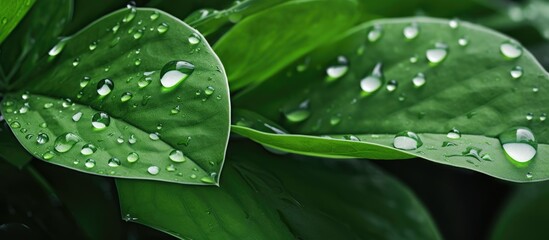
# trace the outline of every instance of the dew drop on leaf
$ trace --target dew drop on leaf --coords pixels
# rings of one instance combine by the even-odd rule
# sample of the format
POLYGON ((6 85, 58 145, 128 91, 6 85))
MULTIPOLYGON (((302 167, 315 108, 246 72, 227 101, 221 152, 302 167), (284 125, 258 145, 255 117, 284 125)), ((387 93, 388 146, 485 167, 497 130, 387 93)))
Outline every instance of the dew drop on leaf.
POLYGON ((413 85, 417 88, 422 87, 426 82, 426 81, 425 77, 423 73, 419 73, 412 79, 413 85))
POLYGON ((459 20, 455 18, 451 20, 450 20, 448 24, 449 24, 450 28, 455 29, 457 29, 459 26, 459 20))
POLYGON ((450 130, 447 134, 447 138, 453 139, 457 139, 461 138, 461 133, 458 129, 454 128, 450 130))
POLYGON ((132 152, 128 154, 127 158, 126 158, 128 162, 133 163, 137 161, 138 161, 139 157, 138 153, 134 152, 132 152))
POLYGON ((212 86, 208 86, 204 91, 204 93, 208 96, 212 95, 213 94, 215 90, 212 86))
POLYGON ((462 46, 463 47, 468 45, 469 44, 469 40, 465 37, 462 37, 458 39, 458 45, 462 46))
POLYGON ((380 39, 383 33, 383 30, 381 25, 376 25, 372 27, 368 33, 368 35, 367 37, 369 42, 375 42, 380 39))
POLYGON ((326 70, 326 72, 328 76, 327 81, 332 81, 338 79, 347 73, 347 72, 349 68, 349 63, 346 57, 344 56, 338 56, 337 59, 337 63, 328 67, 326 70))
POLYGON ((506 157, 514 164, 520 167, 528 164, 535 156, 537 152, 538 144, 532 131, 525 127, 516 127, 506 130, 498 136, 504 150, 506 157))
POLYGON ((534 116, 534 114, 532 113, 527 113, 526 116, 526 120, 530 121, 533 120, 534 116))
POLYGON ((507 41, 509 42, 505 42, 500 45, 500 51, 506 58, 513 59, 517 58, 521 56, 523 51, 521 46, 517 43, 507 41))
POLYGON ((404 131, 395 135, 393 142, 393 146, 398 149, 407 150, 414 150, 422 146, 423 144, 420 138, 416 133, 409 131, 404 131))
POLYGON ((97 87, 97 93, 101 96, 105 96, 109 94, 110 94, 114 87, 114 83, 109 79, 105 78, 98 82, 97 87))
POLYGON ((137 141, 137 137, 136 139, 135 135, 131 134, 129 138, 128 139, 128 143, 133 144, 135 144, 137 141))
POLYGON ((12 121, 14 122, 10 123, 10 127, 14 129, 18 129, 22 126, 21 125, 18 121, 12 121))
POLYGON ((49 140, 49 136, 45 133, 39 133, 37 136, 36 142, 41 145, 47 143, 49 140))
POLYGON ((67 152, 72 149, 74 145, 80 141, 80 137, 73 133, 65 133, 57 137, 54 143, 54 150, 60 153, 64 153, 67 152))
POLYGON ((158 174, 160 170, 158 166, 151 166, 147 168, 147 172, 152 175, 156 175, 158 174))
POLYGON ((387 83, 386 87, 387 91, 391 92, 395 91, 398 86, 398 82, 395 80, 389 80, 387 83))
POLYGON ((374 68, 372 72, 367 76, 363 78, 360 82, 360 86, 362 90, 362 95, 365 96, 369 95, 374 92, 378 90, 383 84, 382 64, 383 63, 377 63, 374 68))
POLYGON ((55 153, 51 151, 46 151, 48 152, 45 152, 42 156, 43 159, 48 160, 52 159, 55 155, 55 153))
POLYGON ((91 159, 87 159, 85 162, 85 167, 89 169, 95 167, 95 160, 91 159))
POLYGON ((88 47, 90 51, 94 51, 97 47, 97 42, 95 41, 93 41, 88 47))
POLYGON ((95 145, 91 144, 85 144, 82 148, 80 152, 82 155, 87 156, 91 155, 97 151, 97 147, 95 145))
POLYGON ((122 101, 120 102, 126 102, 132 99, 133 95, 132 93, 128 92, 124 92, 121 96, 120 100, 122 101))
POLYGON ((195 67, 192 63, 185 61, 180 60, 178 61, 171 61, 164 65, 161 71, 161 79, 160 81, 163 87, 170 88, 174 87, 188 78, 194 71, 195 67))
POLYGON ((48 54, 50 57, 54 57, 61 53, 65 46, 68 40, 68 38, 65 38, 58 42, 48 53, 48 54))
POLYGON ((159 34, 163 34, 168 31, 169 27, 168 24, 164 23, 162 23, 158 25, 157 30, 159 34))
POLYGON ((185 162, 186 160, 184 155, 182 151, 178 150, 172 150, 169 154, 169 159, 175 162, 185 162))
POLYGON ((404 35, 406 39, 411 40, 415 38, 419 35, 419 28, 417 24, 418 23, 413 23, 407 26, 403 29, 403 35, 404 35))
POLYGON ((177 170, 173 164, 171 164, 167 166, 166 169, 168 172, 173 172, 177 170))
POLYGON ((114 157, 109 159, 107 164, 109 165, 107 166, 113 167, 117 167, 121 165, 121 161, 117 158, 114 157))
POLYGON ((200 36, 195 33, 193 33, 188 37, 188 41, 191 45, 195 45, 199 43, 200 43, 201 39, 200 41, 200 36))
POLYGON ((300 103, 298 107, 285 112, 284 114, 287 120, 290 122, 296 123, 301 122, 305 120, 310 116, 309 105, 309 100, 306 100, 301 103, 300 103))
POLYGON ((45 103, 44 105, 44 109, 48 109, 52 107, 53 107, 53 103, 45 103))
POLYGON ((86 87, 89 83, 91 79, 90 77, 86 76, 80 81, 80 87, 82 88, 86 87))
POLYGON ((440 43, 436 43, 434 48, 428 49, 426 52, 426 57, 429 62, 434 64, 442 62, 447 56, 448 52, 448 47, 446 44, 440 43))
POLYGON ((513 79, 518 79, 522 77, 523 73, 523 68, 519 66, 515 66, 515 67, 511 69, 510 74, 511 75, 513 79))
POLYGON ((154 141, 159 140, 159 136, 158 133, 150 133, 149 136, 150 139, 154 141))
POLYGON ((543 122, 547 119, 547 114, 546 113, 542 113, 539 118, 540 121, 543 122))
POLYGON ((154 12, 149 16, 150 20, 154 20, 153 21, 157 19, 158 19, 159 15, 160 15, 159 12, 156 11, 154 12))
POLYGON ((81 118, 83 114, 82 112, 78 112, 76 113, 72 116, 72 120, 75 122, 78 122, 81 118))
POLYGON ((136 12, 136 11, 135 7, 128 5, 129 12, 126 14, 122 20, 125 23, 127 23, 131 21, 135 18, 136 12))
POLYGON ((99 130, 104 129, 110 125, 110 117, 107 113, 101 112, 97 113, 92 116, 92 125, 94 128, 99 130))

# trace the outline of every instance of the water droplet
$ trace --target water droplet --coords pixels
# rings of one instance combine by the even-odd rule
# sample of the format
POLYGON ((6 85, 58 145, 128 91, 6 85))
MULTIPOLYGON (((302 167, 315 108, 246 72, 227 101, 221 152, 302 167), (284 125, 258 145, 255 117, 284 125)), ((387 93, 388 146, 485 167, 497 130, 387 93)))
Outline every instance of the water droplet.
POLYGON ((169 159, 175 162, 185 162, 186 160, 184 155, 182 151, 178 150, 172 150, 169 155, 169 159))
POLYGON ((535 87, 533 87, 532 90, 535 94, 536 93, 539 91, 539 88, 535 87))
POLYGON ((523 73, 523 68, 519 66, 515 66, 510 72, 510 76, 511 74, 512 78, 517 79, 521 77, 522 77, 523 73))
POLYGON ((162 23, 158 25, 157 30, 159 34, 162 34, 168 31, 169 27, 168 24, 164 23, 162 23))
POLYGON ((171 109, 170 113, 172 114, 176 114, 180 112, 180 107, 178 104, 177 106, 172 109, 171 109))
POLYGON ((30 93, 26 92, 22 94, 21 97, 23 100, 28 100, 29 98, 29 94, 30 93))
POLYGON ((333 115, 330 119, 330 125, 334 126, 339 124, 341 121, 341 117, 338 115, 334 116, 333 115))
POLYGON ((537 152, 537 148, 538 144, 532 131, 525 127, 517 127, 506 130, 498 136, 501 143, 507 157, 511 162, 518 166, 525 166, 529 161, 533 159, 537 152))
POLYGON ((135 144, 137 141, 137 137, 136 139, 135 135, 132 134, 132 136, 131 134, 128 140, 128 143, 133 144, 135 144))
POLYGON ((533 178, 533 174, 531 172, 527 172, 526 177, 528 179, 532 179, 533 178))
POLYGON ((412 80, 413 83, 416 88, 422 87, 426 82, 426 81, 425 77, 423 73, 418 73, 412 80))
POLYGON ((91 79, 90 77, 85 76, 80 82, 80 87, 82 88, 86 87, 89 83, 91 79))
POLYGON ((72 66, 75 67, 79 65, 80 61, 80 59, 79 58, 75 58, 72 63, 72 66))
POLYGON ((144 88, 148 86, 152 81, 152 77, 151 75, 155 72, 153 71, 149 71, 151 72, 146 72, 144 73, 142 78, 139 79, 138 84, 139 88, 144 88))
POLYGON ((87 159, 85 162, 85 167, 89 169, 95 167, 95 160, 91 159, 87 159))
POLYGON ((152 175, 156 175, 158 174, 160 170, 158 166, 150 166, 149 168, 148 166, 147 172, 152 175))
POLYGON ((446 44, 440 43, 436 43, 435 46, 435 48, 429 49, 426 52, 426 57, 430 63, 436 64, 442 62, 446 57, 448 53, 448 47, 446 44))
POLYGON ((352 135, 345 135, 344 138, 345 140, 356 141, 361 141, 360 138, 356 137, 358 136, 352 135))
POLYGON ((47 123, 44 122, 39 125, 39 126, 43 128, 47 128, 48 127, 47 123))
POLYGON ((418 23, 413 23, 407 26, 403 29, 403 35, 404 35, 406 39, 410 40, 415 38, 418 36, 419 32, 419 28, 417 24, 418 23))
POLYGON ((89 48, 90 51, 94 51, 97 47, 97 42, 96 41, 92 41, 94 42, 90 43, 89 48))
POLYGON ((92 126, 96 129, 100 129, 98 130, 104 129, 110 125, 110 117, 107 113, 101 112, 94 114, 92 118, 92 126))
POLYGON ((457 144, 452 142, 444 141, 442 145, 442 147, 446 147, 457 146, 457 144))
POLYGON ((150 133, 149 136, 150 139, 154 141, 159 140, 159 136, 158 133, 150 133))
POLYGON ((119 36, 114 38, 113 38, 109 45, 111 48, 115 47, 119 42, 120 41, 120 37, 119 36))
POLYGON ((124 143, 124 138, 123 137, 119 137, 116 139, 117 143, 121 144, 124 143))
POLYGON ((203 177, 199 180, 202 181, 204 183, 213 184, 215 183, 214 179, 213 179, 210 177, 203 177))
POLYGON ((194 72, 195 66, 191 63, 184 61, 171 61, 164 65, 161 71, 161 76, 162 76, 160 81, 163 87, 170 88, 174 87, 185 80, 194 72))
POLYGON ((124 92, 121 97, 121 99, 120 97, 121 102, 126 102, 130 100, 131 98, 132 100, 133 94, 129 92, 124 92))
POLYGON ((453 139, 457 139, 461 138, 461 134, 459 130, 455 128, 451 129, 447 134, 447 138, 453 139))
POLYGON ((132 6, 128 6, 129 10, 128 14, 125 15, 122 21, 125 23, 127 23, 131 21, 135 18, 136 13, 136 9, 132 6))
POLYGON ((50 57, 54 57, 61 53, 65 46, 68 40, 68 38, 65 38, 58 42, 48 53, 48 54, 50 57))
POLYGON ((156 11, 154 12, 150 15, 150 20, 154 20, 153 21, 157 19, 158 19, 159 15, 160 15, 159 12, 156 11))
POLYGON ((368 33, 368 40, 371 42, 375 42, 380 39, 383 33, 383 30, 381 25, 376 25, 372 27, 368 33))
POLYGON ((532 120, 534 116, 533 113, 527 113, 526 116, 526 120, 531 121, 532 120))
POLYGON ((469 40, 467 38, 463 37, 462 37, 458 39, 458 45, 459 45, 463 47, 468 45, 469 44, 469 40))
POLYGON ((51 151, 46 151, 48 152, 45 152, 42 156, 43 159, 48 160, 52 159, 55 155, 55 153, 51 151))
POLYGON ((455 18, 451 20, 450 19, 449 24, 450 28, 455 29, 457 29, 459 26, 459 20, 455 18))
POLYGON ((72 149, 73 146, 80 141, 80 137, 75 134, 71 133, 65 133, 56 138, 55 142, 54 143, 54 150, 60 153, 64 153, 67 152, 72 149))
POLYGON ((383 76, 381 68, 382 68, 382 63, 377 63, 374 68, 371 74, 370 74, 364 78, 360 81, 360 86, 363 92, 362 95, 365 96, 369 95, 374 92, 378 90, 383 84, 383 80, 382 78, 383 76))
POLYGON ((132 152, 128 154, 127 159, 128 162, 133 163, 137 161, 138 161, 139 157, 139 156, 136 152, 132 152))
POLYGON ((539 118, 540 121, 542 122, 546 120, 547 118, 547 114, 546 113, 542 113, 539 118))
POLYGON ((173 164, 171 164, 167 166, 166 169, 168 172, 173 172, 177 170, 173 164))
POLYGON ((39 133, 37 136, 36 142, 41 145, 47 143, 49 140, 49 136, 47 134, 43 133, 39 133))
POLYGON ((113 29, 111 29, 114 34, 116 34, 120 27, 120 23, 116 23, 112 28, 113 29))
POLYGON ((19 131, 22 133, 26 133, 28 130, 25 128, 23 128, 19 131))
POLYGON ((389 80, 386 86, 387 91, 391 92, 395 91, 398 86, 398 82, 395 80, 389 80))
POLYGON ((347 73, 347 72, 349 68, 349 63, 346 57, 342 56, 338 56, 337 61, 338 62, 334 65, 329 66, 326 70, 326 72, 328 76, 328 81, 332 81, 338 79, 347 73))
POLYGON ((104 96, 108 95, 112 91, 114 87, 114 83, 109 79, 105 78, 98 82, 97 87, 97 92, 100 96, 104 96))
POLYGON ((288 121, 295 123, 301 122, 305 120, 310 116, 309 106, 309 102, 310 101, 306 100, 299 104, 298 108, 285 112, 285 116, 288 121))
POLYGON ((11 128, 15 129, 19 129, 21 126, 21 124, 17 121, 13 121, 10 125, 11 128))
POLYGON ((121 165, 121 161, 117 158, 113 157, 112 159, 111 157, 108 161, 108 166, 113 167, 117 167, 121 165))
POLYGON ((133 34, 133 38, 136 40, 140 39, 143 36, 144 32, 142 29, 140 29, 136 30, 133 34))
POLYGON ((199 35, 195 33, 192 33, 188 38, 188 42, 192 45, 196 45, 196 44, 200 43, 201 39, 199 35))
POLYGON ((500 45, 500 51, 504 56, 508 58, 513 59, 517 58, 521 56, 523 51, 521 46, 517 43, 513 42, 505 42, 500 45))
POLYGON ((80 152, 82 155, 86 156, 91 155, 97 151, 97 147, 95 145, 91 144, 85 144, 82 148, 80 152))
POLYGON ((140 65, 142 60, 140 58, 136 58, 134 61, 134 65, 137 66, 139 66, 140 65))
POLYGON ((422 146, 422 142, 420 138, 416 133, 409 131, 404 131, 395 135, 395 137, 393 141, 393 146, 396 148, 404 150, 414 150, 422 146))
POLYGON ((208 96, 212 95, 213 94, 215 90, 212 86, 208 86, 204 91, 204 93, 208 96))

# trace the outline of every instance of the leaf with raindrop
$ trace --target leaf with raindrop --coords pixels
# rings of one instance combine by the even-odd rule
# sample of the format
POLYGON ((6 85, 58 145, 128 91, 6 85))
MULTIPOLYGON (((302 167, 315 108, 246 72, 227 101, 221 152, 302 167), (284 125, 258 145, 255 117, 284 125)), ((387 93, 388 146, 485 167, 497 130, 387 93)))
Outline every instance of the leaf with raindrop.
POLYGON ((358 14, 356 7, 356 2, 348 0, 337 1, 325 0, 312 0, 310 1, 291 1, 275 6, 251 16, 238 23, 220 38, 214 45, 214 49, 223 61, 227 69, 232 91, 237 90, 249 84, 254 85, 259 83, 279 71, 288 64, 302 56, 307 52, 324 43, 354 25, 358 14))
POLYGON ((36 157, 51 163, 84 172, 112 177, 146 179, 192 184, 216 184, 223 164, 229 129, 229 98, 227 81, 222 64, 204 39, 196 44, 187 43, 186 37, 192 35, 202 39, 198 32, 176 18, 154 9, 137 9, 131 6, 101 18, 75 35, 63 39, 48 52, 48 56, 42 60, 30 75, 34 77, 18 90, 6 95, 0 106, 5 118, 21 144, 36 157), (212 94, 203 93, 204 88, 212 94), (140 64, 135 64, 136 59, 140 59, 140 64), (173 171, 165 170, 169 165, 173 171))
POLYGON ((16 26, 19 22, 25 15, 29 9, 33 6, 35 0, 28 0, 24 1, 2 1, 2 7, 0 10, 0 43, 4 42, 3 41, 16 26))
POLYGON ((419 157, 443 164, 475 170, 495 177, 518 182, 549 180, 549 162, 544 160, 549 154, 549 133, 546 120, 548 95, 543 93, 549 89, 548 74, 528 51, 516 41, 491 30, 462 21, 425 18, 407 18, 373 21, 356 27, 331 43, 315 50, 308 55, 311 65, 318 66, 301 72, 294 70, 299 61, 250 91, 237 95, 234 101, 235 108, 251 110, 286 129, 285 134, 262 130, 233 122, 233 131, 256 141, 272 149, 308 155, 344 158, 397 159, 419 157), (348 70, 334 78, 331 70, 335 61, 343 57, 348 61, 348 70), (301 118, 295 118, 293 112, 300 107, 301 118), (370 38, 372 31, 380 32, 373 42, 370 38), (410 34, 411 25, 417 33, 410 34))
POLYGON ((391 236, 396 239, 442 239, 427 212, 410 190, 393 178, 366 161, 352 160, 345 162, 322 159, 296 159, 289 155, 279 156, 268 153, 250 142, 237 141, 231 142, 220 189, 195 186, 182 187, 174 184, 134 180, 116 179, 123 219, 146 225, 183 239, 368 239, 391 236))

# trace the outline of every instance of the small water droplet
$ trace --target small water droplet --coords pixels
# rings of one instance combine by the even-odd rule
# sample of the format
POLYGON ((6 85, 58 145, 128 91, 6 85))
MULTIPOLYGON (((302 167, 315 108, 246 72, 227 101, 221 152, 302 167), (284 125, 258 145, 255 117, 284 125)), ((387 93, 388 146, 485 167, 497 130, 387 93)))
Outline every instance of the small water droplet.
POLYGON ((92 41, 94 42, 90 43, 89 48, 90 51, 94 51, 97 47, 97 41, 92 41))
POLYGON ((522 77, 523 73, 523 68, 519 66, 515 66, 512 70, 511 68, 510 75, 511 75, 513 79, 518 79, 522 77))
POLYGON ((533 178, 533 174, 531 172, 527 172, 526 174, 526 178, 528 179, 532 179, 533 178))
POLYGON ((507 130, 500 134, 499 137, 500 143, 501 143, 507 157, 511 162, 518 166, 523 166, 527 165, 529 161, 533 159, 537 152, 537 148, 538 144, 532 131, 525 127, 515 127, 507 130))
POLYGON ((172 109, 171 109, 170 113, 172 114, 176 114, 180 112, 180 105, 177 105, 177 106, 172 109))
POLYGON ((426 82, 426 81, 425 77, 423 73, 418 73, 412 80, 413 83, 416 88, 422 87, 426 82))
POLYGON ((65 133, 56 138, 55 142, 54 143, 54 150, 60 153, 64 153, 67 152, 72 149, 74 145, 80 141, 80 137, 73 133, 65 133))
POLYGON ((417 24, 418 23, 413 23, 407 26, 403 29, 403 35, 404 35, 406 39, 411 40, 415 38, 419 35, 419 28, 417 24))
POLYGON ((540 121, 542 122, 546 120, 547 118, 547 114, 546 113, 542 113, 539 118, 540 121))
POLYGON ((469 40, 465 37, 462 37, 458 39, 458 45, 462 46, 463 47, 468 45, 469 44, 469 40))
POLYGON ((21 124, 17 121, 13 121, 10 125, 11 128, 15 129, 19 129, 21 126, 21 124))
POLYGON ((162 34, 168 31, 169 27, 167 23, 162 23, 157 26, 157 30, 159 34, 162 34))
POLYGON ((329 66, 326 70, 326 72, 328 76, 327 81, 332 81, 338 79, 347 73, 347 72, 349 68, 349 63, 346 57, 342 56, 338 56, 336 64, 329 66))
POLYGON ((373 42, 375 42, 380 39, 383 34, 383 30, 381 25, 376 25, 372 27, 368 33, 368 41, 373 42))
POLYGON ((150 15, 150 20, 154 20, 153 21, 157 19, 158 19, 159 15, 160 15, 159 12, 156 11, 154 12, 150 15))
POLYGON ((53 107, 53 103, 45 103, 44 105, 44 109, 48 109, 52 107, 53 107))
POLYGON ((158 166, 150 166, 149 168, 148 166, 147 172, 152 175, 156 175, 158 174, 160 170, 158 166))
POLYGON ((169 155, 169 159, 175 162, 185 162, 186 160, 184 155, 182 151, 178 150, 172 150, 169 155))
POLYGON ((527 113, 526 116, 526 120, 531 121, 532 120, 534 116, 533 113, 527 113))
POLYGON ((65 38, 61 40, 48 52, 48 54, 50 57, 54 57, 61 53, 65 46, 68 40, 68 38, 65 38))
POLYGON ((436 43, 434 48, 428 49, 426 52, 426 57, 430 63, 436 64, 441 62, 447 57, 448 53, 448 47, 446 44, 440 43, 436 43))
POLYGON ((51 151, 46 151, 48 152, 45 152, 42 156, 43 159, 48 160, 52 159, 55 155, 55 153, 51 151))
POLYGON ((330 119, 330 125, 334 126, 338 125, 341 121, 341 117, 339 115, 335 115, 336 116, 332 116, 330 119))
POLYGON ((161 78, 160 82, 164 88, 170 88, 174 87, 188 78, 194 71, 195 67, 192 63, 185 61, 171 61, 164 65, 161 71, 161 78))
POLYGON ((539 91, 539 88, 535 87, 533 87, 532 90, 535 94, 536 93, 539 91))
POLYGON ((214 179, 213 179, 210 177, 203 177, 199 180, 202 181, 204 183, 210 184, 214 184, 215 183, 214 179))
POLYGON ((114 38, 113 38, 109 45, 111 48, 115 47, 119 42, 120 41, 120 37, 118 36, 114 38))
POLYGON ((404 131, 395 135, 393 142, 393 146, 398 149, 407 150, 414 150, 422 146, 423 144, 420 138, 416 133, 409 131, 404 131))
POLYGON ((113 167, 117 167, 121 165, 121 161, 117 158, 113 157, 112 159, 111 157, 108 161, 108 166, 113 167))
POLYGON ((149 136, 150 139, 154 141, 159 140, 159 136, 158 133, 150 133, 149 136))
POLYGON ((455 128, 451 129, 447 134, 447 138, 453 139, 457 139, 461 138, 461 134, 459 130, 455 128))
POLYGON ((136 30, 133 34, 133 38, 136 40, 140 39, 143 36, 144 32, 142 29, 140 29, 136 30))
POLYGON ((72 63, 72 66, 75 67, 79 65, 80 61, 80 59, 79 58, 75 58, 72 63))
POLYGON ((87 156, 94 154, 97 150, 97 147, 95 145, 91 144, 85 144, 82 148, 80 152, 82 155, 87 156))
POLYGON ((360 138, 356 137, 358 136, 352 135, 345 135, 344 138, 345 140, 356 141, 361 141, 360 138))
POLYGON ((374 68, 372 72, 367 76, 363 78, 360 82, 360 86, 362 90, 362 95, 365 96, 369 95, 374 92, 378 90, 383 84, 383 76, 381 68, 382 68, 382 63, 377 63, 374 68))
POLYGON ((139 157, 138 153, 134 152, 132 152, 128 154, 127 159, 128 162, 133 163, 137 161, 138 161, 139 157))
POLYGON ((201 39, 199 35, 195 33, 192 33, 188 38, 188 42, 192 45, 196 45, 196 44, 200 43, 201 39))
POLYGON ((118 137, 116 140, 118 144, 120 144, 124 143, 124 138, 122 137, 118 137))
POLYGON ((457 18, 453 18, 455 19, 450 20, 448 24, 449 24, 450 28, 455 29, 457 29, 459 26, 459 20, 457 18))
POLYGON ((85 162, 85 167, 89 169, 95 167, 95 160, 91 159, 87 159, 85 162))
POLYGON ((90 77, 86 76, 80 81, 80 87, 82 88, 86 87, 89 83, 91 79, 90 77))
POLYGON ((107 113, 101 112, 94 114, 92 118, 92 125, 94 128, 99 130, 104 129, 110 125, 110 117, 107 113))
POLYGON ((128 140, 128 143, 133 144, 135 144, 137 141, 137 137, 136 139, 135 135, 132 134, 132 136, 131 134, 128 140))
POLYGON ((395 91, 398 86, 398 82, 395 80, 389 80, 386 86, 387 91, 391 92, 395 91))
POLYGON ((109 79, 105 78, 98 82, 97 87, 97 93, 101 96, 105 96, 109 94, 110 94, 114 87, 114 83, 109 79))
POLYGON ((121 97, 121 99, 120 97, 121 102, 126 102, 132 99, 133 95, 132 93, 128 92, 124 92, 121 97))
POLYGON ((136 66, 140 66, 142 60, 140 58, 136 58, 134 61, 134 65, 136 66))
POLYGON ((171 164, 167 166, 166 169, 168 172, 173 172, 177 170, 173 164, 171 164))
POLYGON ((49 136, 45 133, 39 133, 37 136, 36 142, 41 145, 47 143, 49 140, 49 136))
POLYGON ((136 11, 135 7, 131 6, 128 6, 129 11, 124 17, 122 21, 125 23, 127 23, 131 21, 135 18, 136 12, 136 11))
POLYGON ((521 46, 517 43, 508 41, 509 42, 505 42, 500 45, 500 52, 507 58, 511 59, 515 59, 521 56, 523 51, 521 46))
POLYGON ((310 116, 309 106, 309 102, 310 101, 306 100, 299 104, 298 108, 294 109, 291 110, 284 113, 285 116, 288 121, 295 123, 301 122, 305 120, 310 116))

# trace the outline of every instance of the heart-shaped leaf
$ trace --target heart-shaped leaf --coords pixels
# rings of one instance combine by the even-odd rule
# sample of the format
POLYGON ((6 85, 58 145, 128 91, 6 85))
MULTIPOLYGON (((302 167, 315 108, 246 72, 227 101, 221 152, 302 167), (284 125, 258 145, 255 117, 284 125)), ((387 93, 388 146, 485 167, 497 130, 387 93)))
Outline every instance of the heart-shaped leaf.
POLYGON ((25 15, 29 9, 33 6, 35 0, 19 1, 13 1, 3 0, 0 4, 2 5, 2 9, 0 9, 0 43, 4 42, 3 41, 16 26, 19 22, 25 15))
POLYGON ((356 2, 348 0, 339 1, 321 0, 299 0, 280 4, 246 18, 241 21, 216 42, 214 49, 226 66, 231 84, 231 90, 236 90, 250 84, 256 84, 264 80, 304 54, 344 31, 355 24, 357 17, 356 2))
POLYGON ((421 18, 381 20, 362 25, 348 32, 344 37, 313 52, 307 57, 309 64, 303 66, 301 60, 251 91, 241 94, 235 101, 235 107, 255 111, 299 136, 268 134, 236 127, 235 131, 269 146, 288 151, 312 155, 388 159, 408 157, 420 157, 440 163, 471 169, 504 179, 517 182, 549 179, 549 162, 542 159, 549 155, 549 132, 546 127, 547 99, 545 92, 549 87, 548 75, 535 59, 514 40, 482 27, 463 22, 421 18), (505 152, 498 138, 503 133, 501 143, 508 144, 505 152), (318 138, 326 134, 336 139, 318 138))
POLYGON ((72 37, 64 39, 51 49, 48 56, 35 69, 32 82, 25 85, 18 93, 9 93, 2 103, 2 112, 19 141, 35 156, 46 161, 84 172, 115 177, 148 179, 193 184, 216 184, 223 163, 229 128, 229 99, 227 82, 222 65, 207 43, 200 34, 177 19, 157 10, 128 8, 109 15, 99 20, 72 37))
POLYGON ((227 163, 220 188, 207 188, 199 186, 186 186, 157 182, 117 179, 117 185, 124 219, 147 225, 184 239, 441 239, 428 214, 410 191, 394 179, 365 161, 351 160, 347 162, 313 159, 296 159, 291 156, 277 156, 269 153, 249 142, 233 141, 230 146, 227 163))

